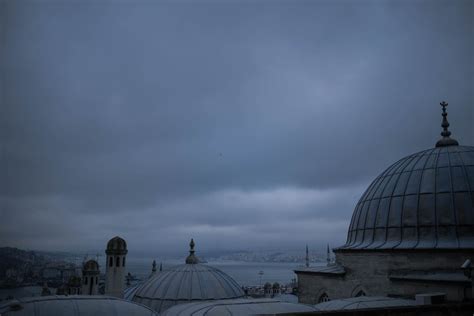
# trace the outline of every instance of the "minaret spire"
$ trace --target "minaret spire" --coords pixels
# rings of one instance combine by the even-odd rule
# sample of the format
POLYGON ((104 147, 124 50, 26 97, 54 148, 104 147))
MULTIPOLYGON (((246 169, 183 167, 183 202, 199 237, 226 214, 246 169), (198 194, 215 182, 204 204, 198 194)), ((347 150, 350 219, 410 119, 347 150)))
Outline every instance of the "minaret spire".
POLYGON ((309 267, 309 254, 308 245, 306 245, 306 252, 305 263, 306 267, 309 267))
POLYGON ((441 127, 442 125, 443 130, 440 135, 442 136, 442 140, 441 138, 436 144, 436 147, 454 146, 458 146, 460 144, 454 139, 450 138, 451 132, 447 129, 450 125, 447 119, 447 113, 446 108, 449 104, 443 100, 440 104, 442 108, 442 118, 443 116, 441 127))
POLYGON ((327 244, 327 264, 329 265, 331 261, 330 255, 330 251, 329 244, 327 244))

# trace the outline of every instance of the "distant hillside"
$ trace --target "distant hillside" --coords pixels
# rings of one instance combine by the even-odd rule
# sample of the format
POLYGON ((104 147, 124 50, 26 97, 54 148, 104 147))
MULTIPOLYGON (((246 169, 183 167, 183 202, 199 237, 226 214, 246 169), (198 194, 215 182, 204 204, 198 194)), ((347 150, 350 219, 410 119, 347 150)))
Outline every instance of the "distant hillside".
MULTIPOLYGON (((305 255, 304 251, 284 250, 275 250, 257 251, 245 250, 247 251, 230 252, 208 257, 208 260, 230 260, 234 261, 255 262, 267 262, 265 263, 274 262, 286 262, 303 263, 305 260, 305 255)), ((322 262, 326 260, 326 255, 318 253, 310 252, 309 256, 311 262, 322 262)))
POLYGON ((0 247, 0 279, 6 278, 6 271, 9 269, 17 269, 26 265, 34 265, 43 264, 46 262, 46 258, 34 251, 27 251, 16 248, 8 247, 0 247))

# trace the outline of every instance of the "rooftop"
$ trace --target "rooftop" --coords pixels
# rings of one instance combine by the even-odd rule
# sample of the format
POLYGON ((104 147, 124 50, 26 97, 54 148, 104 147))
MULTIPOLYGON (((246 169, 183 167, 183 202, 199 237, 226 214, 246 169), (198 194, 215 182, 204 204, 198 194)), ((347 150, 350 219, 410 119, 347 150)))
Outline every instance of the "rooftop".
POLYGON ((202 315, 212 316, 213 315, 219 316, 232 315, 261 315, 268 314, 270 315, 286 313, 311 312, 316 309, 308 305, 298 304, 285 302, 273 299, 233 299, 231 300, 223 300, 183 304, 170 308, 161 315, 168 316, 178 316, 191 315, 195 316, 202 315))
POLYGON ((8 301, 0 306, 0 315, 29 316, 71 315, 79 316, 83 315, 124 316, 132 315, 137 316, 157 316, 155 312, 145 306, 113 297, 103 296, 77 295, 65 296, 53 296, 33 297, 8 301))
POLYGON ((307 267, 303 267, 295 269, 294 272, 298 274, 299 273, 319 274, 340 275, 344 275, 346 272, 343 266, 342 266, 338 264, 330 264, 328 265, 321 266, 307 267))
POLYGON ((375 297, 361 296, 359 297, 353 297, 351 298, 334 300, 318 304, 314 306, 318 311, 325 311, 348 310, 389 307, 408 306, 413 306, 417 303, 413 300, 400 299, 396 298, 382 297, 373 296, 375 297))

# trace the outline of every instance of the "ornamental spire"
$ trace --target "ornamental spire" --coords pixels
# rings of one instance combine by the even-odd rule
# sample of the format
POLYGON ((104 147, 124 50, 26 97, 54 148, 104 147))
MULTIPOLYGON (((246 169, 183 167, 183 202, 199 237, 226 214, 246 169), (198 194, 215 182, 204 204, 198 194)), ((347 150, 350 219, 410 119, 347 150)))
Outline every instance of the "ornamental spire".
POLYGON ((155 273, 157 270, 156 266, 157 266, 156 262, 157 261, 153 260, 152 267, 152 273, 155 273))
POLYGON ((199 263, 199 261, 197 257, 195 255, 195 249, 194 251, 195 244, 193 239, 192 238, 189 245, 190 247, 190 249, 188 257, 186 259, 186 264, 195 264, 199 263))
POLYGON ((442 125, 443 130, 440 135, 442 136, 442 140, 441 138, 436 144, 436 147, 454 146, 458 146, 460 144, 454 139, 450 138, 451 132, 447 129, 450 125, 447 119, 447 113, 446 108, 449 104, 443 100, 440 104, 442 108, 442 118, 443 116, 441 127, 442 125))

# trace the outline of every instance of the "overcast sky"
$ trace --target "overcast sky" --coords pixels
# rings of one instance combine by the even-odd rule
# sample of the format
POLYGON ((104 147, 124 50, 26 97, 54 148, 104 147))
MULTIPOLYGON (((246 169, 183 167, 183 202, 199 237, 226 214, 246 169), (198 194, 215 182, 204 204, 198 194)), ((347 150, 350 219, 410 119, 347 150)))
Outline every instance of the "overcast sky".
POLYGON ((474 145, 474 2, 470 1, 160 1, 26 1, 0 0, 1 124, 1 175, 0 246, 13 246, 30 249, 81 251, 104 248, 108 239, 118 234, 127 240, 130 253, 186 253, 190 237, 197 241, 197 250, 300 248, 322 249, 328 242, 335 247, 344 243, 354 205, 370 182, 389 165, 406 155, 433 147, 441 130, 440 100, 447 100, 451 132, 462 145, 474 145))

